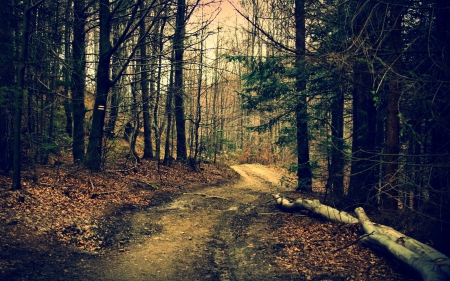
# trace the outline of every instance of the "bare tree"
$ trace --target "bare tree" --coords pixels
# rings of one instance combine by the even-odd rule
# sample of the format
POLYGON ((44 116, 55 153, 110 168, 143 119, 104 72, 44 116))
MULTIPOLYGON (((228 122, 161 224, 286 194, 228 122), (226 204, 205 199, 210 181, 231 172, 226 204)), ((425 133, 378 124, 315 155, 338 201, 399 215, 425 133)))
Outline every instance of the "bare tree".
POLYGON ((145 8, 144 12, 139 11, 140 4, 144 0, 137 0, 130 3, 122 1, 115 2, 113 5, 107 0, 100 0, 99 13, 100 32, 99 57, 97 69, 96 91, 92 122, 85 164, 90 170, 97 170, 101 169, 103 148, 103 129, 105 122, 107 100, 110 89, 120 78, 123 72, 139 47, 141 42, 138 42, 133 48, 131 52, 126 59, 124 64, 115 77, 111 80, 109 72, 112 56, 119 48, 122 44, 132 36, 139 27, 141 23, 149 13, 151 9, 155 8, 157 12, 155 18, 147 28, 146 33, 152 28, 167 2, 157 5, 156 1, 149 3, 145 8), (128 16, 123 29, 115 44, 111 45, 110 41, 111 31, 111 22, 117 12, 122 10, 128 11, 128 16))

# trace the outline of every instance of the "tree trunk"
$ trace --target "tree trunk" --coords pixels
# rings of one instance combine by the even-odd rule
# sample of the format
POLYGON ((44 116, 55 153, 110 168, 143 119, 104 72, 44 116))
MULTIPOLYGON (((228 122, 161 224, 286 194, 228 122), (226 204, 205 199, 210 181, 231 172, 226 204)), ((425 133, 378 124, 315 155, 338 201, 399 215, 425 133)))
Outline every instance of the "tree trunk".
POLYGON ((109 91, 111 87, 111 82, 109 78, 111 52, 110 33, 110 13, 109 0, 100 0, 100 8, 99 13, 100 17, 100 39, 99 43, 100 53, 97 71, 96 90, 95 103, 94 103, 92 123, 89 139, 88 147, 85 162, 86 166, 91 170, 97 171, 101 169, 102 161, 102 149, 103 129, 105 121, 106 104, 109 91))
MULTIPOLYGON (((69 95, 70 75, 70 67, 69 69, 70 63, 70 39, 71 31, 70 24, 66 24, 64 28, 64 55, 66 60, 66 64, 64 68, 64 103, 63 101, 65 111, 66 121, 65 131, 69 137, 73 137, 73 129, 72 108, 69 95)), ((70 12, 72 5, 72 1, 68 0, 65 10, 65 15, 66 19, 70 18, 70 12)))
MULTIPOLYGON (((153 7, 154 2, 146 8, 142 15, 139 12, 140 3, 144 0, 139 0, 135 2, 119 1, 110 3, 109 0, 100 0, 99 18, 100 26, 99 57, 97 70, 96 93, 93 111, 93 116, 85 164, 90 170, 100 170, 102 163, 103 138, 104 130, 106 105, 109 91, 112 86, 121 78, 124 71, 134 56, 140 42, 136 45, 134 45, 129 55, 125 60, 121 68, 111 81, 109 76, 110 62, 112 56, 131 36, 138 28, 153 7), (126 19, 117 41, 111 46, 110 38, 112 14, 110 9, 112 4, 117 5, 112 8, 114 14, 130 9, 129 16, 121 18, 126 19)), ((160 9, 165 9, 163 5, 160 9)), ((158 13, 162 12, 159 9, 158 13)))
MULTIPOLYGON (((361 207, 355 209, 355 212, 358 218, 359 223, 363 227, 364 231, 367 235, 363 241, 367 243, 371 246, 389 253, 399 260, 412 268, 420 274, 423 280, 447 280, 443 271, 442 273, 441 267, 437 267, 436 262, 432 262, 426 256, 422 256, 405 247, 402 240, 393 241, 388 236, 384 235, 380 232, 375 224, 371 222, 361 207)), ((442 254, 448 262, 449 258, 442 254)))
POLYGON ((170 70, 169 88, 167 92, 166 107, 167 122, 166 133, 165 149, 164 154, 163 164, 166 165, 170 164, 171 158, 172 158, 171 151, 171 146, 170 146, 172 123, 172 116, 173 112, 172 108, 173 84, 173 72, 172 66, 170 70))
MULTIPOLYGON (((332 137, 331 158, 331 162, 329 174, 330 174, 330 184, 332 193, 335 197, 340 198, 344 196, 344 138, 343 140, 344 134, 344 90, 341 88, 334 98, 331 111, 332 125, 331 129, 332 133, 332 137)), ((340 81, 341 85, 345 85, 345 81, 340 81)))
POLYGON ((388 108, 386 145, 387 147, 387 157, 385 181, 382 191, 382 202, 384 208, 391 209, 398 209, 398 188, 397 183, 398 157, 400 146, 400 139, 399 141, 400 131, 399 102, 402 89, 400 79, 402 64, 401 66, 402 42, 402 32, 401 28, 402 22, 402 8, 398 2, 394 1, 389 14, 392 25, 389 37, 389 45, 388 47, 390 55, 389 62, 390 69, 388 69, 389 85, 388 108))
POLYGON ((346 212, 340 211, 329 206, 321 204, 318 200, 311 200, 299 198, 293 203, 277 194, 273 195, 279 208, 286 211, 294 212, 302 210, 308 210, 323 217, 332 221, 355 224, 358 223, 362 226, 366 235, 362 240, 370 247, 388 252, 398 259, 418 272, 424 280, 450 280, 450 259, 446 256, 438 251, 389 227, 372 223, 365 214, 363 208, 356 208, 355 212, 358 218, 353 217, 352 215, 346 212))
MULTIPOLYGON (((51 72, 53 75, 48 78, 49 82, 50 88, 45 98, 45 108, 49 111, 48 115, 46 119, 48 118, 48 123, 45 129, 43 136, 43 145, 42 149, 43 151, 41 161, 42 164, 47 165, 49 161, 50 153, 54 143, 53 141, 54 137, 55 119, 55 101, 56 103, 55 91, 58 91, 57 80, 59 77, 59 66, 58 64, 59 58, 53 58, 53 60, 51 63, 51 72)), ((54 35, 52 39, 51 44, 55 46, 61 45, 61 42, 55 34, 58 34, 60 22, 59 23, 60 18, 57 12, 54 16, 54 21, 52 24, 52 32, 54 35)), ((57 11, 61 10, 57 1, 51 4, 56 5, 51 8, 57 11)))
POLYGON ((86 71, 85 73, 86 59, 85 54, 86 48, 85 37, 86 15, 84 12, 86 0, 78 0, 73 2, 74 8, 74 17, 73 38, 72 47, 73 69, 71 79, 72 104, 73 116, 73 142, 72 146, 73 152, 73 158, 74 162, 80 162, 84 161, 85 149, 85 100, 84 102, 86 71))
MULTIPOLYGON (((106 135, 109 139, 114 138, 115 134, 115 129, 119 114, 120 103, 122 98, 121 95, 121 84, 120 86, 121 79, 119 79, 118 82, 110 87, 111 92, 108 96, 108 117, 106 123, 104 130, 106 135)), ((121 67, 121 61, 122 53, 126 52, 121 48, 116 52, 116 54, 111 56, 111 73, 112 77, 118 77, 121 67)), ((111 32, 113 37, 113 45, 117 45, 120 35, 121 29, 124 27, 119 23, 113 23, 111 32)))
POLYGON ((374 199, 375 195, 373 189, 377 182, 376 177, 376 171, 374 162, 369 160, 374 157, 375 138, 374 137, 376 112, 370 92, 370 89, 364 84, 367 79, 371 80, 368 67, 366 62, 356 61, 354 69, 353 104, 353 120, 352 151, 351 174, 348 196, 359 203, 368 202, 367 198, 371 198, 370 204, 374 204, 374 199))
POLYGON ((176 24, 173 42, 174 54, 174 88, 173 86, 174 94, 174 113, 176 122, 177 142, 177 160, 187 160, 187 151, 185 122, 184 109, 183 67, 184 63, 183 62, 184 49, 186 14, 186 0, 177 0, 176 24))
POLYGON ((357 219, 348 213, 343 211, 340 211, 329 206, 321 204, 318 200, 314 200, 304 199, 300 198, 293 202, 290 202, 289 200, 282 197, 278 194, 274 194, 273 196, 276 201, 278 207, 285 211, 294 212, 302 210, 308 210, 323 217, 332 221, 348 223, 357 223, 358 221, 357 219))
POLYGON ((12 141, 13 139, 11 131, 13 106, 13 92, 11 89, 14 84, 14 65, 13 32, 10 25, 12 14, 9 3, 11 1, 0 1, 0 48, 3 50, 0 53, 0 60, 3 64, 0 64, 0 89, 0 95, 2 99, 0 103, 0 147, 2 148, 0 151, 0 168, 6 172, 10 170, 12 162, 12 141))
MULTIPOLYGON (((439 84, 437 92, 431 96, 431 99, 427 102, 432 104, 432 109, 429 113, 430 125, 432 126, 431 133, 431 153, 437 155, 432 159, 433 171, 431 177, 431 185, 434 189, 430 193, 441 201, 442 191, 447 190, 450 185, 450 169, 448 166, 449 161, 448 156, 443 157, 442 155, 449 155, 450 151, 449 141, 450 137, 450 133, 448 129, 450 126, 450 108, 448 104, 450 81, 450 4, 449 0, 435 0, 433 13, 436 13, 436 29, 433 35, 436 38, 438 46, 435 51, 436 54, 433 62, 435 65, 439 84), (445 168, 439 168, 442 164, 445 168)), ((440 213, 442 210, 436 210, 436 213, 440 213)))
POLYGON ((158 45, 157 54, 156 87, 156 93, 154 106, 153 111, 153 120, 154 124, 153 126, 155 133, 155 150, 156 156, 158 163, 158 167, 161 160, 161 138, 162 132, 164 128, 164 117, 160 126, 159 121, 159 105, 161 94, 161 87, 162 67, 162 63, 164 43, 163 38, 166 21, 165 16, 161 23, 157 25, 158 35, 158 45))
POLYGON ((31 11, 30 0, 26 0, 24 4, 24 9, 22 21, 22 30, 19 61, 18 65, 17 88, 15 99, 14 129, 13 158, 13 165, 12 188, 14 190, 22 189, 21 188, 21 130, 22 114, 23 100, 25 88, 25 71, 28 54, 29 36, 29 23, 31 11))
MULTIPOLYGON (((201 121, 202 114, 201 113, 201 95, 203 79, 203 40, 200 43, 199 65, 197 85, 196 109, 196 114, 194 117, 193 139, 194 145, 194 155, 193 157, 194 161, 198 161, 199 153, 199 132, 201 121)), ((203 39, 203 29, 202 32, 201 30, 202 38, 203 39)))
POLYGON ((131 84, 133 101, 131 109, 132 117, 131 121, 129 121, 133 124, 132 127, 133 129, 129 137, 130 137, 130 151, 133 156, 138 164, 140 160, 138 153, 136 151, 136 143, 140 130, 140 124, 139 111, 138 109, 139 107, 137 95, 137 84, 136 82, 131 84))
POLYGON ((306 89, 305 60, 306 49, 305 4, 304 0, 295 0, 295 22, 296 36, 295 41, 296 53, 295 60, 297 76, 295 85, 297 94, 297 104, 295 108, 296 122, 297 131, 296 135, 297 143, 297 165, 298 163, 297 174, 298 182, 297 191, 303 191, 312 192, 312 178, 309 155, 308 119, 306 95, 303 93, 306 89))
MULTIPOLYGON (((150 106, 149 83, 147 59, 147 55, 146 24, 144 19, 140 25, 139 30, 139 34, 141 43, 140 52, 140 68, 141 78, 142 104, 143 117, 144 141, 144 150, 143 159, 151 159, 154 157, 153 152, 153 147, 151 133, 151 123, 150 106)), ((144 2, 142 2, 141 7, 141 11, 144 12, 144 2)), ((150 72, 153 74, 151 78, 152 80, 154 79, 154 69, 150 72)), ((153 85, 153 81, 152 81, 149 82, 153 85)))
MULTIPOLYGON (((348 195, 351 199, 359 203, 365 203, 376 204, 376 192, 375 188, 377 183, 376 175, 377 173, 375 161, 376 133, 376 120, 377 112, 374 103, 374 97, 372 93, 372 85, 373 78, 371 74, 370 62, 367 59, 365 50, 355 49, 355 60, 353 66, 353 88, 352 93, 353 101, 353 116, 352 151, 351 174, 348 195)), ((371 32, 366 25, 368 19, 374 11, 374 1, 365 5, 358 7, 354 22, 354 32, 353 36, 355 39, 368 37, 373 39, 373 35, 368 36, 371 32)), ((360 2, 355 1, 355 6, 360 2)), ((367 43, 375 44, 371 41, 367 43)), ((358 46, 363 44, 358 42, 358 46)))

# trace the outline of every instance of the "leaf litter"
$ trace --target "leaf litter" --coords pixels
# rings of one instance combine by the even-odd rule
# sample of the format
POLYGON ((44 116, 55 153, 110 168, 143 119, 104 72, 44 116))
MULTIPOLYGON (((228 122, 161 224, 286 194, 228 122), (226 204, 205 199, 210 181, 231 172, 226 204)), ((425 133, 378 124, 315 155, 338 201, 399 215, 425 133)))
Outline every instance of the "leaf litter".
MULTIPOLYGON (((117 168, 98 173, 92 173, 77 165, 43 166, 23 173, 23 189, 18 191, 10 191, 10 177, 0 176, 0 243, 2 250, 0 257, 0 275, 13 268, 20 268, 23 262, 15 255, 9 255, 8 250, 15 249, 19 246, 26 248, 48 248, 54 243, 65 245, 74 251, 97 253, 114 246, 107 242, 107 230, 100 220, 126 206, 131 209, 145 208, 161 204, 161 194, 176 195, 189 189, 193 190, 206 186, 213 186, 236 180, 236 174, 228 167, 217 165, 204 164, 199 172, 192 171, 188 166, 175 162, 170 166, 158 166, 156 162, 143 160, 138 166, 122 169, 124 163, 117 163, 117 168)), ((277 249, 272 266, 278 266, 280 272, 289 272, 301 280, 414 280, 414 278, 403 271, 401 266, 391 259, 373 251, 358 243, 348 244, 357 240, 360 234, 358 226, 334 223, 316 219, 308 215, 288 214, 280 213, 277 217, 276 227, 272 228, 265 241, 277 249)), ((249 248, 255 247, 250 243, 249 248)))

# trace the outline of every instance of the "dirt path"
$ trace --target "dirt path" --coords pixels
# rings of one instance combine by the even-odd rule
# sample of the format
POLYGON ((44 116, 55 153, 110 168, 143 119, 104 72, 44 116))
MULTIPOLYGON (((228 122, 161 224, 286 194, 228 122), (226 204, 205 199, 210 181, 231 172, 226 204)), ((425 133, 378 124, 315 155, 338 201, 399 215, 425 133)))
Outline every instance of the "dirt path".
POLYGON ((87 260, 81 259, 77 266, 78 280, 283 280, 290 279, 285 274, 275 271, 271 253, 275 250, 265 239, 272 225, 274 205, 270 194, 276 191, 279 185, 279 175, 266 167, 258 165, 241 165, 232 167, 241 177, 237 183, 216 187, 204 188, 191 193, 184 193, 173 201, 144 211, 132 211, 123 213, 119 224, 127 230, 117 233, 114 238, 120 242, 120 235, 124 237, 123 247, 96 258, 87 260))

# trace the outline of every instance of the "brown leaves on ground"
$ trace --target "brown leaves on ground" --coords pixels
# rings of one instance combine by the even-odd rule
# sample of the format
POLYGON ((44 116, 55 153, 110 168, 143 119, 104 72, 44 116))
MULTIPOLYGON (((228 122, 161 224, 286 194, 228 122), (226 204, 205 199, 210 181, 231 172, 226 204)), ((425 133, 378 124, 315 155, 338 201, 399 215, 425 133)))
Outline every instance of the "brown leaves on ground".
POLYGON ((6 245, 10 243, 30 243, 51 238, 82 250, 93 251, 100 249, 104 242, 101 234, 98 230, 98 219, 114 212, 126 205, 136 208, 158 204, 155 196, 162 193, 174 194, 183 189, 196 188, 207 185, 217 185, 229 180, 236 176, 231 169, 214 165, 202 164, 200 173, 193 171, 188 166, 175 162, 169 166, 157 165, 157 162, 143 160, 139 165, 123 169, 126 165, 121 163, 120 169, 112 169, 99 173, 92 173, 77 165, 39 166, 34 169, 23 171, 22 190, 10 191, 11 183, 10 177, 0 176, 0 223, 5 226, 0 228, 0 245, 6 245))
MULTIPOLYGON (((194 171, 186 165, 176 162, 169 166, 158 166, 156 162, 143 160, 139 165, 127 167, 126 163, 116 163, 116 168, 99 173, 92 173, 77 165, 41 166, 23 172, 23 190, 11 191, 10 177, 0 176, 0 242, 1 248, 13 250, 17 247, 42 248, 51 247, 52 243, 64 244, 78 250, 94 252, 106 246, 101 220, 126 206, 130 208, 150 207, 162 203, 175 195, 190 189, 223 184, 236 178, 236 174, 229 167, 203 164, 199 171, 194 171)), ((281 270, 287 270, 299 276, 299 280, 407 280, 399 274, 395 261, 386 259, 377 255, 371 250, 357 243, 360 233, 355 225, 347 225, 328 222, 305 215, 286 214, 281 213, 277 223, 280 227, 273 232, 273 237, 267 237, 274 247, 280 249, 276 261, 281 270)), ((0 274, 4 268, 14 267, 18 260, 9 260, 5 252, 0 258, 0 274)))
POLYGON ((406 272, 401 272, 404 268, 396 261, 361 245, 360 238, 361 232, 358 225, 339 223, 326 221, 305 214, 287 214, 281 217, 281 227, 276 230, 273 238, 280 249, 276 264, 281 267, 293 272, 304 280, 402 280, 415 280, 404 276, 406 272))

